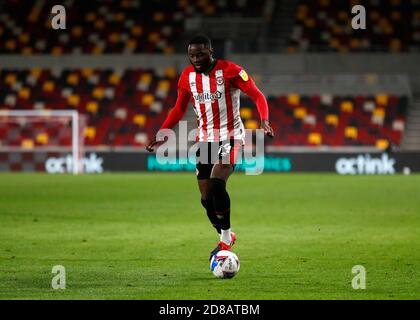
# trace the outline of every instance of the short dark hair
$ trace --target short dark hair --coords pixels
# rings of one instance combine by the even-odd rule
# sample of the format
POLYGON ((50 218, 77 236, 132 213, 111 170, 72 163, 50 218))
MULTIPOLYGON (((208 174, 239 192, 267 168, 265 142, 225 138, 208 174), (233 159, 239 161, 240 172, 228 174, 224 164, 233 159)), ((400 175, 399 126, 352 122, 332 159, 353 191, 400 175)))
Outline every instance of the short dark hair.
POLYGON ((197 35, 190 40, 189 39, 188 46, 194 44, 202 44, 207 48, 211 48, 212 46, 210 38, 206 35, 204 34, 201 34, 197 35))

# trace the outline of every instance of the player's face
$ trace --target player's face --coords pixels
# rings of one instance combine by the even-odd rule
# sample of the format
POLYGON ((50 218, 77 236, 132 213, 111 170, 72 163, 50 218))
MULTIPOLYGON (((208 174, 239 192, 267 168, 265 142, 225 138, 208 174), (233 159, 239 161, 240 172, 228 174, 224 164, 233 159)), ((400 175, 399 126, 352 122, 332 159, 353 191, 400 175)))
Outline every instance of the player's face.
POLYGON ((188 48, 188 55, 191 63, 194 67, 196 71, 196 72, 201 73, 207 70, 209 67, 211 63, 213 49, 211 48, 206 48, 204 44, 191 44, 188 48))

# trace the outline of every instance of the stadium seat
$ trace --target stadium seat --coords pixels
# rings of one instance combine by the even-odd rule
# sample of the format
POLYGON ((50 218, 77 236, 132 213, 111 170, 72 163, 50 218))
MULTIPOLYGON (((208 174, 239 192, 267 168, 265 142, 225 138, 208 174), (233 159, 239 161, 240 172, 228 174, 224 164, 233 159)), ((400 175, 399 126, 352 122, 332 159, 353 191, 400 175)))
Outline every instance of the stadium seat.
POLYGON ((310 133, 308 137, 308 141, 309 145, 320 145, 322 142, 322 137, 320 133, 319 133, 313 132, 315 133, 310 133))

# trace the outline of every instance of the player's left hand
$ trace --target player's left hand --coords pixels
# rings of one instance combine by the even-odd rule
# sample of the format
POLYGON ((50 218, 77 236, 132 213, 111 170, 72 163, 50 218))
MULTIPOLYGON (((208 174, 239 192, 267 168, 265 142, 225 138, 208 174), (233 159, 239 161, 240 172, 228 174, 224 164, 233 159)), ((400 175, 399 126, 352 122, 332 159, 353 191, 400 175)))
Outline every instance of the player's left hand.
POLYGON ((270 125, 268 120, 262 120, 260 128, 264 130, 264 134, 272 138, 274 137, 274 132, 270 125))
POLYGON ((158 143, 156 139, 156 137, 154 137, 146 147, 146 150, 150 152, 153 152, 154 150, 154 146, 158 143))

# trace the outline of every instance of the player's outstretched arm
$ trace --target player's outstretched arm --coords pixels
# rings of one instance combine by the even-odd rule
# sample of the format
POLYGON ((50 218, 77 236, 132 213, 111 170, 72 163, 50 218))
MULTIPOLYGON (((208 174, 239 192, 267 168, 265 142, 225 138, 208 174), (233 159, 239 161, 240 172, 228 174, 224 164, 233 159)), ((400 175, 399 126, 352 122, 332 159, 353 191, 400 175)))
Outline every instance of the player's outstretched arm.
MULTIPOLYGON (((176 103, 174 107, 170 112, 162 125, 160 129, 171 129, 181 120, 185 113, 187 109, 188 103, 190 99, 190 92, 184 89, 178 89, 178 94, 176 103)), ((146 151, 153 152, 154 150, 154 146, 158 143, 157 139, 155 135, 146 147, 146 151)))
POLYGON ((270 137, 274 137, 274 132, 269 123, 269 117, 268 104, 266 99, 262 92, 258 88, 255 84, 253 80, 246 75, 245 79, 241 77, 238 77, 236 83, 235 83, 237 87, 253 100, 257 107, 260 117, 261 123, 260 128, 264 130, 264 134, 270 137))

